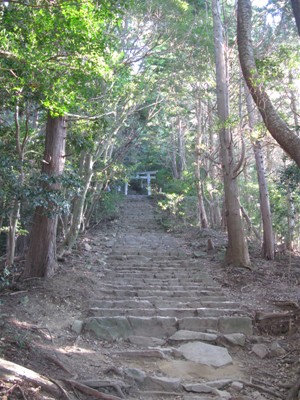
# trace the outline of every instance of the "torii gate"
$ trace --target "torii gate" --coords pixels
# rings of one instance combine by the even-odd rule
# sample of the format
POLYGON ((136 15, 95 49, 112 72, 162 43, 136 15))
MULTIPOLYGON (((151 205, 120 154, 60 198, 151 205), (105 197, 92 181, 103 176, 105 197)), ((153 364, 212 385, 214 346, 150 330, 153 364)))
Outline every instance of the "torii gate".
MULTIPOLYGON (((152 195, 151 194, 151 180, 156 179, 156 173, 159 171, 145 171, 141 172, 137 172, 135 177, 133 179, 147 180, 147 188, 148 196, 152 195)), ((125 195, 129 194, 128 193, 128 182, 126 182, 125 185, 125 195)))

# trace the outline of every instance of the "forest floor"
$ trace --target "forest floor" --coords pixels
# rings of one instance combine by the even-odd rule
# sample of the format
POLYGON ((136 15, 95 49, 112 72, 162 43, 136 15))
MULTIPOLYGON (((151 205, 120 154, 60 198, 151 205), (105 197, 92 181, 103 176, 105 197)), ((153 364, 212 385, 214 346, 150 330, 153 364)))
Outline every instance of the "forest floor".
MULTIPOLYGON (((0 291, 0 358, 13 362, 11 375, 0 366, 0 399, 5 400, 23 399, 31 400, 59 398, 58 394, 62 385, 66 388, 64 399, 90 399, 95 398, 116 399, 119 390, 116 378, 121 367, 120 361, 113 358, 111 353, 125 345, 119 341, 113 343, 97 339, 89 334, 83 335, 78 333, 77 322, 88 308, 90 300, 99 289, 103 275, 102 268, 109 253, 118 228, 119 220, 115 219, 89 230, 85 236, 80 238, 76 249, 61 262, 54 277, 48 280, 34 279, 16 283, 0 291), (47 378, 45 384, 54 386, 45 392, 33 377, 30 378, 27 372, 19 373, 14 368, 16 363, 47 378), (89 393, 83 382, 101 379, 104 387, 103 394, 89 393), (110 394, 109 381, 117 390, 115 395, 110 394), (82 387, 76 385, 80 380, 82 387), (27 375, 25 381, 21 375, 27 375)), ((199 229, 182 226, 173 232, 168 233, 190 254, 200 258, 205 269, 222 288, 225 294, 239 303, 243 309, 252 317, 254 325, 254 335, 246 344, 240 355, 248 378, 256 395, 230 397, 234 399, 296 399, 298 395, 297 385, 300 372, 300 259, 298 254, 282 254, 273 262, 261 260, 256 244, 251 245, 252 270, 240 268, 223 268, 221 262, 226 243, 224 235, 213 231, 200 231, 199 229), (254 354, 252 346, 256 343, 263 344, 267 354, 254 354), (208 236, 213 239, 215 250, 209 254, 206 250, 208 236), (292 395, 290 388, 294 385, 296 395, 292 395)))

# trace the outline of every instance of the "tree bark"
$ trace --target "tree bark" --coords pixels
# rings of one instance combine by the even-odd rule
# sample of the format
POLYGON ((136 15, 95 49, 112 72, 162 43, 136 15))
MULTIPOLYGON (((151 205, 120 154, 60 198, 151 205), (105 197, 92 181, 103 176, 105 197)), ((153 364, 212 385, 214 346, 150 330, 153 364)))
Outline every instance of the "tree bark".
POLYGON ((299 37, 300 35, 300 0, 291 0, 292 7, 294 16, 295 18, 296 24, 298 31, 299 37))
POLYGON ((198 97, 196 100, 196 112, 197 124, 196 137, 195 156, 196 160, 195 165, 195 170, 196 186, 198 202, 198 222, 202 229, 208 228, 208 222, 206 212, 204 205, 203 194, 203 190, 201 176, 201 151, 202 139, 201 124, 202 108, 201 101, 198 97))
POLYGON ((176 128, 173 123, 172 125, 171 132, 171 160, 172 174, 174 179, 180 179, 180 173, 178 169, 177 160, 177 147, 176 134, 175 130, 176 128))
MULTIPOLYGON (((51 203, 47 206, 38 206, 35 211, 33 219, 33 223, 30 238, 30 243, 25 265, 24 277, 51 277, 54 273, 56 262, 56 251, 57 215, 51 214, 51 203)), ((66 126, 64 117, 51 117, 49 113, 47 121, 44 159, 42 166, 42 173, 51 177, 57 177, 63 173, 65 161, 66 126)), ((48 191, 56 190, 60 190, 60 185, 57 183, 52 185, 47 184, 44 189, 48 191)))
POLYGON ((178 117, 178 165, 179 179, 183 179, 183 173, 186 169, 186 152, 185 145, 186 147, 185 140, 185 132, 184 132, 182 120, 178 117))
MULTIPOLYGON (((260 206, 263 228, 263 240, 262 249, 263 257, 269 260, 273 260, 275 255, 274 252, 274 237, 272 225, 272 217, 270 203, 269 199, 268 184, 266 177, 265 170, 264 160, 261 143, 258 139, 252 145, 255 157, 257 174, 258 182, 259 186, 260 206)), ((254 127, 255 123, 254 112, 253 107, 254 105, 249 92, 248 94, 246 90, 246 97, 248 116, 250 130, 252 131, 254 127)))
POLYGON ((74 200, 72 213, 73 215, 72 222, 69 230, 64 241, 63 246, 70 250, 76 242, 81 225, 83 221, 84 213, 84 207, 88 190, 90 186, 91 181, 93 174, 93 164, 94 164, 92 155, 87 153, 82 154, 83 160, 82 174, 83 176, 83 187, 81 191, 74 200))
MULTIPOLYGON (((11 267, 14 262, 16 244, 17 234, 17 228, 20 215, 21 204, 20 200, 16 197, 13 201, 13 205, 9 217, 9 226, 7 240, 7 245, 6 266, 11 267)), ((19 117, 19 106, 17 105, 15 109, 15 132, 16 146, 16 150, 20 164, 20 169, 19 173, 18 182, 21 188, 23 186, 24 176, 23 166, 24 158, 24 154, 26 141, 26 137, 21 145, 21 133, 19 117)))
POLYGON ((251 0, 238 0, 237 17, 237 33, 239 57, 244 77, 251 94, 261 114, 267 128, 272 136, 282 148, 297 164, 300 168, 300 139, 289 127, 284 120, 280 118, 265 90, 256 68, 251 35, 252 25, 252 15, 251 0))
POLYGON ((225 258, 225 264, 228 265, 250 267, 250 261, 247 243, 243 228, 242 216, 241 214, 238 190, 237 181, 237 174, 233 154, 233 139, 229 127, 227 126, 229 114, 229 102, 225 56, 222 25, 219 0, 212 0, 215 52, 217 90, 217 105, 219 121, 221 126, 219 132, 223 176, 225 197, 225 211, 228 235, 228 246, 225 258))

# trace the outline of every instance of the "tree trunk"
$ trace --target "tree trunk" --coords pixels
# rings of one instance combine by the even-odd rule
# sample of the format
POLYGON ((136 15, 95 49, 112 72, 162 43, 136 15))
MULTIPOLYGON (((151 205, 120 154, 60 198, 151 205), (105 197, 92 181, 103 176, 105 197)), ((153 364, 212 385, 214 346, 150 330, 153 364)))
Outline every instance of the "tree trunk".
POLYGON ((186 160, 185 141, 185 133, 183 127, 182 121, 179 117, 178 120, 178 165, 179 179, 183 179, 183 173, 186 169, 186 160))
POLYGON ((19 200, 14 198, 12 210, 9 219, 9 227, 7 241, 7 249, 6 262, 6 266, 11 266, 15 263, 14 262, 16 243, 16 236, 18 221, 20 217, 20 207, 21 205, 19 200))
POLYGON ((287 186, 287 191, 288 211, 288 233, 285 239, 286 249, 290 251, 294 251, 294 245, 295 225, 295 205, 292 191, 289 184, 287 186))
POLYGON ((91 201, 89 205, 85 211, 85 215, 86 227, 89 227, 95 208, 101 197, 104 186, 104 183, 102 182, 98 182, 96 185, 94 192, 92 196, 91 201))
POLYGON ((293 12, 295 19, 298 31, 299 37, 300 35, 300 0, 291 0, 291 1, 293 12))
MULTIPOLYGON (((53 275, 56 264, 56 251, 57 215, 51 215, 51 204, 47 206, 38 206, 35 211, 34 215, 32 228, 30 236, 30 243, 25 266, 24 277, 49 277, 53 275)), ((47 121, 44 159, 42 166, 42 173, 52 177, 57 177, 63 173, 65 161, 65 150, 66 134, 65 117, 60 117, 52 118, 49 113, 47 121)), ((45 190, 49 191, 61 189, 57 182, 56 184, 47 184, 45 190)))
POLYGON ((252 40, 251 36, 252 24, 251 20, 252 16, 251 0, 238 0, 237 19, 237 33, 239 57, 244 77, 251 94, 261 114, 267 128, 272 136, 282 148, 297 164, 300 168, 300 138, 291 130, 283 119, 281 119, 266 92, 257 71, 254 57, 252 40))
MULTIPOLYGON (((260 206, 263 228, 263 240, 262 249, 263 257, 270 260, 274 260, 274 237, 272 225, 272 217, 270 203, 269 199, 268 184, 266 177, 265 170, 263 154, 260 140, 256 140, 253 144, 253 149, 255 157, 257 174, 258 182, 259 186, 260 206)), ((254 127, 255 123, 254 112, 253 107, 254 105, 249 93, 248 94, 246 90, 246 97, 248 116, 250 130, 252 131, 254 127)))
POLYGON ((293 88, 293 77, 291 72, 290 70, 289 77, 289 82, 291 89, 290 88, 291 104, 291 109, 293 113, 294 121, 295 128, 298 135, 299 135, 299 131, 300 127, 299 128, 298 112, 297 101, 294 89, 293 88))
POLYGON ((172 124, 171 131, 171 160, 172 174, 174 179, 179 179, 180 177, 178 169, 177 160, 177 144, 175 128, 174 124, 172 124))
POLYGON ((229 115, 228 87, 227 82, 223 36, 223 31, 220 10, 219 0, 212 0, 215 52, 217 91, 217 108, 221 127, 219 131, 224 186, 225 198, 225 211, 228 235, 228 246, 225 259, 225 264, 228 265, 250 267, 250 261, 247 243, 244 232, 238 192, 237 179, 237 173, 233 156, 233 142, 232 135, 228 126, 226 126, 229 115))
MULTIPOLYGON (((13 199, 13 204, 11 212, 9 216, 9 226, 7 240, 7 245, 6 266, 11 267, 14 262, 17 234, 17 229, 18 223, 20 216, 21 201, 17 197, 13 199)), ((24 174, 23 170, 24 154, 26 141, 25 139, 21 145, 21 134, 19 116, 19 106, 17 105, 15 109, 15 132, 16 146, 16 150, 20 164, 20 168, 18 180, 19 186, 22 187, 24 180, 24 174)))
POLYGON ((201 99, 196 99, 197 126, 196 137, 195 156, 196 160, 195 165, 195 170, 196 186, 198 202, 198 222, 202 229, 208 228, 208 222, 206 213, 204 205, 203 195, 203 191, 201 177, 201 149, 202 141, 201 122, 202 110, 201 99))
POLYGON ((70 250, 76 242, 81 225, 83 221, 84 207, 85 202, 87 193, 90 186, 91 181, 93 174, 93 166, 94 162, 91 154, 86 153, 82 155, 83 159, 83 166, 82 170, 83 174, 83 187, 81 193, 77 195, 74 200, 72 214, 73 214, 72 223, 68 232, 65 240, 63 246, 70 250))
MULTIPOLYGON (((215 229, 220 229, 222 225, 222 214, 220 206, 220 196, 217 189, 216 184, 219 178, 217 175, 215 163, 209 158, 209 170, 210 184, 211 186, 209 192, 209 202, 211 222, 211 227, 215 229)), ((209 151, 212 155, 214 149, 218 146, 214 139, 213 129, 214 129, 211 114, 212 106, 209 101, 207 106, 208 110, 209 138, 209 151)))

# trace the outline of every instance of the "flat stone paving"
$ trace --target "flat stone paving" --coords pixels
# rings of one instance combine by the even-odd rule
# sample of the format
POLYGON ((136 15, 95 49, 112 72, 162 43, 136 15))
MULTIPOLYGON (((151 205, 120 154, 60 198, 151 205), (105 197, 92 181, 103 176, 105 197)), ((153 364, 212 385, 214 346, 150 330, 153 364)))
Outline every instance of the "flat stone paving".
POLYGON ((195 259, 184 250, 173 236, 164 231, 155 219, 155 210, 150 200, 144 196, 129 196, 124 202, 115 240, 110 243, 111 253, 107 256, 102 288, 91 303, 83 324, 83 332, 89 332, 102 340, 118 344, 118 348, 112 356, 125 375, 132 380, 127 399, 164 399, 201 400, 230 398, 230 386, 233 381, 244 378, 241 366, 231 352, 244 345, 246 337, 252 334, 252 320, 239 309, 239 305, 227 298, 205 268, 204 259, 195 259), (228 348, 218 343, 229 343, 228 348))

